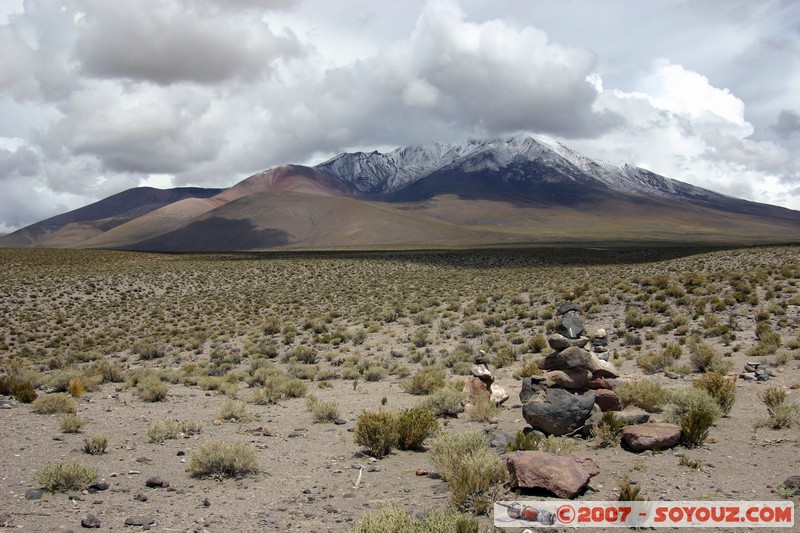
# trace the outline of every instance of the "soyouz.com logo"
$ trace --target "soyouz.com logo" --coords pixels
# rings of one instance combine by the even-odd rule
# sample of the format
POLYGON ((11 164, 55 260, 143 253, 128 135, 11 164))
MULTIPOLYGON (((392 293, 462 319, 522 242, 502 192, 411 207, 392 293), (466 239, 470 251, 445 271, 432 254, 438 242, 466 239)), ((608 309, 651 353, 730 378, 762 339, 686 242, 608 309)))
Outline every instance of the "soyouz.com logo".
POLYGON ((547 501, 503 501, 494 503, 494 523, 496 527, 538 527, 543 528, 568 526, 573 527, 738 527, 746 528, 769 527, 794 528, 794 502, 788 501, 647 501, 626 502, 551 500, 547 501))

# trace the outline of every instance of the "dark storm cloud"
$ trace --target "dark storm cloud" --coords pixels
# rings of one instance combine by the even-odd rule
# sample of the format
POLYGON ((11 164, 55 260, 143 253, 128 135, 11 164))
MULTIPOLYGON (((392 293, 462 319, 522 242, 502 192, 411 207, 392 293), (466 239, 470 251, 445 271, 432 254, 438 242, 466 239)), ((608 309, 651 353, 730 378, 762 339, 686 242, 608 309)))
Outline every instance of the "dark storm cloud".
POLYGON ((800 114, 797 113, 791 110, 782 110, 778 116, 777 121, 769 127, 780 136, 784 138, 792 137, 800 132, 800 114))

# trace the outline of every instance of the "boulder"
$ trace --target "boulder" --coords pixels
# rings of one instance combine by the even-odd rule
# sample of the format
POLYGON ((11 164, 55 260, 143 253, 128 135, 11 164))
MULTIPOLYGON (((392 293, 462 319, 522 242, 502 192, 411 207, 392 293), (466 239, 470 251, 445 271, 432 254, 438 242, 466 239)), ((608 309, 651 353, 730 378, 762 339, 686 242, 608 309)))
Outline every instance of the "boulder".
POLYGON ((600 389, 610 389, 610 388, 606 381, 604 377, 600 376, 596 377, 593 376, 586 384, 586 388, 595 390, 600 389))
POLYGON ((650 418, 650 414, 642 409, 634 407, 629 407, 614 413, 614 418, 629 425, 642 424, 647 423, 650 418))
POLYGON ((579 368, 573 368, 574 369, 548 371, 544 375, 545 377, 557 385, 569 389, 584 389, 592 375, 592 373, 585 369, 579 368))
POLYGON ((595 403, 601 408, 603 412, 612 411, 622 411, 622 404, 620 398, 614 391, 607 389, 600 389, 595 391, 595 403))
POLYGON ((578 312, 580 309, 578 305, 570 301, 566 301, 559 304, 556 309, 556 314, 560 316, 565 314, 571 311, 578 312))
POLYGON ((520 402, 524 404, 534 398, 539 393, 543 393, 546 389, 544 376, 530 376, 522 379, 521 389, 519 394, 520 402))
POLYGON ((514 437, 511 435, 500 430, 491 428, 484 428, 483 433, 488 437, 489 443, 489 447, 494 449, 499 454, 504 453, 509 443, 514 442, 514 437))
POLYGON ((600 424, 602 420, 603 412, 597 404, 594 404, 592 411, 588 419, 585 421, 581 432, 583 437, 586 438, 592 437, 592 432, 595 427, 600 424))
POLYGON ((547 434, 558 436, 566 435, 580 429, 591 414, 595 401, 595 391, 573 392, 557 387, 549 387, 543 394, 523 405, 523 416, 530 426, 547 434))
POLYGON ((504 388, 493 383, 490 387, 490 398, 497 406, 501 405, 509 399, 509 395, 504 388))
POLYGON ((600 472, 597 466, 588 456, 580 455, 561 456, 541 451, 518 451, 503 455, 511 480, 512 488, 531 489, 543 489, 552 493, 561 498, 575 498, 587 487, 591 477, 595 476, 600 472))
POLYGON ((478 377, 484 380, 491 381, 493 380, 493 376, 491 372, 486 365, 482 364, 476 364, 472 366, 471 372, 472 376, 478 377))
POLYGON ((480 396, 491 397, 490 384, 476 376, 470 376, 466 381, 464 385, 463 391, 465 394, 465 404, 475 404, 480 396))
POLYGON ((593 373, 593 377, 601 376, 607 378, 617 378, 619 375, 617 370, 612 363, 601 359, 594 353, 586 352, 589 357, 589 363, 585 366, 593 373))
POLYGON ((573 339, 568 338, 558 333, 554 333, 548 337, 548 345, 555 350, 562 350, 574 346, 581 348, 585 347, 588 342, 588 338, 584 337, 573 339))
POLYGON ((647 423, 638 425, 626 426, 622 432, 622 440, 631 450, 637 452, 655 449, 664 450, 675 446, 680 442, 681 434, 681 428, 677 425, 665 423, 647 423))
MULTIPOLYGON (((593 363, 590 353, 583 349, 576 347, 570 347, 563 350, 554 352, 546 356, 543 361, 537 365, 544 370, 566 370, 572 368, 588 368, 591 366, 598 367, 597 363, 593 363)), ((594 367, 590 369, 594 372, 594 367)))

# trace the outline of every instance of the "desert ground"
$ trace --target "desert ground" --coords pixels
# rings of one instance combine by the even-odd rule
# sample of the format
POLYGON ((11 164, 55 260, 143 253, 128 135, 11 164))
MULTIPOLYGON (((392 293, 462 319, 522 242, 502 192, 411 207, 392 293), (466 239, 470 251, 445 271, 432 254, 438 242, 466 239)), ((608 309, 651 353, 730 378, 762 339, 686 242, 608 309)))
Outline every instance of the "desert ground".
MULTIPOLYGON (((520 377, 540 373, 536 364, 551 350, 545 341, 556 325, 555 309, 561 301, 575 301, 588 331, 607 329, 612 360, 624 382, 656 384, 669 391, 687 389, 707 371, 743 373, 748 362, 758 362, 770 378, 765 381, 735 379, 735 401, 727 415, 716 418, 703 443, 641 454, 628 451, 612 439, 569 437, 553 444, 591 456, 601 471, 578 500, 617 500, 626 477, 649 500, 785 500, 799 497, 781 484, 791 475, 800 475, 800 285, 800 246, 774 246, 731 249, 676 247, 301 253, 155 254, 102 251, 0 249, 0 416, 0 526, 35 532, 78 531, 95 524, 102 531, 352 531, 384 507, 395 506, 419 519, 435 509, 461 512, 481 531, 494 531, 490 514, 475 514, 475 504, 454 498, 452 485, 440 477, 429 447, 436 438, 493 428, 514 436, 527 426, 519 399, 520 377), (436 411, 437 430, 416 450, 392 449, 382 458, 355 441, 362 413, 395 413, 421 404, 435 410, 460 391, 482 349, 495 379, 511 396, 499 409, 486 404, 460 413, 436 411), (208 444, 241 442, 243 455, 255 462, 231 473, 203 471, 199 455, 208 444), (82 485, 63 487, 54 482, 53 466, 76 461, 89 472, 82 485), (781 396, 783 410, 768 409, 764 399, 767 391, 781 396)), ((550 499, 549 494, 517 495, 505 483, 496 483, 492 494, 507 499, 550 499)), ((619 393, 626 406, 644 402, 638 388, 619 393)), ((655 420, 668 417, 663 398, 650 408, 655 420)))

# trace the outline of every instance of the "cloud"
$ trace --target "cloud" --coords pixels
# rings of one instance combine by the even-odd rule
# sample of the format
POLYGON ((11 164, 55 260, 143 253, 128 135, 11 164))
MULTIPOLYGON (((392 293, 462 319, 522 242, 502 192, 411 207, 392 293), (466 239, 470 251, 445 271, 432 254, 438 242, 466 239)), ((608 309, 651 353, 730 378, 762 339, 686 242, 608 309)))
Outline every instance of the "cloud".
POLYGON ((800 132, 800 114, 797 113, 791 110, 782 110, 778 116, 776 122, 769 127, 781 137, 786 138, 794 136, 800 132))
MULTIPOLYGON (((86 74, 97 77, 142 80, 164 85, 187 81, 204 84, 210 84, 234 78, 253 79, 264 73, 270 73, 275 59, 302 56, 302 46, 296 37, 288 31, 276 35, 266 23, 255 17, 235 11, 219 9, 212 13, 178 1, 144 0, 135 2, 100 0, 82 0, 84 11, 77 24, 76 30, 75 59, 86 74)), ((243 2, 250 6, 256 2, 243 2)))

